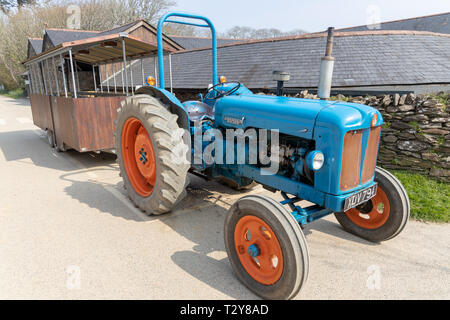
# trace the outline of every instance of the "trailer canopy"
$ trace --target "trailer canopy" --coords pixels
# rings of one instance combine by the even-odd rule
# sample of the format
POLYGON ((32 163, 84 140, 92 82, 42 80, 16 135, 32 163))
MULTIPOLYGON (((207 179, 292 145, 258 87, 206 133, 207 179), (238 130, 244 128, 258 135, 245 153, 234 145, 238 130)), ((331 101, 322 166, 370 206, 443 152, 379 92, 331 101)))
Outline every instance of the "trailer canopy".
MULTIPOLYGON (((52 48, 25 61, 24 64, 27 65, 60 55, 71 51, 75 60, 91 64, 101 64, 122 61, 125 53, 125 58, 138 58, 155 55, 157 51, 157 46, 156 42, 152 43, 124 33, 95 37, 74 41, 66 42, 52 48)), ((167 40, 164 46, 164 51, 167 53, 179 51, 179 49, 167 40)))

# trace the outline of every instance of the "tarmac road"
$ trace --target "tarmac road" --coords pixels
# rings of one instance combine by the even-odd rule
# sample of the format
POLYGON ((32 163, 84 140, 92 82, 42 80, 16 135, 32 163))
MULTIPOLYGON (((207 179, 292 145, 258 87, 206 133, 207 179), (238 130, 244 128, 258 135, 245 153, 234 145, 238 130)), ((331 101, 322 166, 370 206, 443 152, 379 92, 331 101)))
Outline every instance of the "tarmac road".
MULTIPOLYGON (((0 299, 258 299, 236 279, 226 256, 223 240, 223 222, 229 205, 244 195, 218 184, 193 177, 188 198, 171 214, 160 217, 146 217, 129 202, 125 195, 117 166, 112 155, 74 152, 58 153, 49 147, 45 133, 33 125, 28 100, 15 100, 0 96, 0 299)), ((401 236, 382 244, 373 244, 346 233, 331 215, 308 226, 304 231, 309 245, 310 259, 310 272, 308 281, 296 299, 450 299, 450 225, 429 224, 411 221, 401 236)), ((258 187, 251 192, 279 197, 258 187)))

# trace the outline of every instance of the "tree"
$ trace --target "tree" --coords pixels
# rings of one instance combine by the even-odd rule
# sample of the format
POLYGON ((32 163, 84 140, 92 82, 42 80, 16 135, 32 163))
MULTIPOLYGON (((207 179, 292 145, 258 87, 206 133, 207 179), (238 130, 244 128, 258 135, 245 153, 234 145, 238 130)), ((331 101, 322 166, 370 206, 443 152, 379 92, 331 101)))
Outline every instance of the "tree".
MULTIPOLYGON (((9 89, 14 89, 24 84, 19 75, 25 71, 22 62, 26 59, 28 38, 42 38, 44 28, 68 28, 67 20, 70 15, 67 11, 68 5, 76 5, 80 7, 80 29, 103 31, 143 18, 153 24, 169 9, 176 3, 171 0, 61 0, 17 1, 0 0, 1 9, 4 13, 0 15, 0 72, 0 81, 9 89)), ((174 32, 183 32, 182 28, 174 30, 174 32)))
POLYGON ((274 38, 292 35, 297 35, 307 33, 303 30, 299 29, 286 32, 273 28, 269 28, 255 29, 250 27, 240 26, 235 26, 224 33, 220 36, 235 39, 255 39, 274 38))
POLYGON ((11 11, 11 10, 15 8, 22 9, 25 5, 32 4, 36 2, 35 0, 0 0, 0 8, 2 12, 6 14, 7 13, 11 11))

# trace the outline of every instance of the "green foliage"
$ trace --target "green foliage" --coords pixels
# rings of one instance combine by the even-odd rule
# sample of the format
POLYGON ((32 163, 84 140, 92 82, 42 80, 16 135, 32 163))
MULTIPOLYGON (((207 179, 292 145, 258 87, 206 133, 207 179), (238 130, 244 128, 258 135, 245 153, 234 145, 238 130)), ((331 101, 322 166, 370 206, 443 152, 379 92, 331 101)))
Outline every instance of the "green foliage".
POLYGON ((439 103, 443 105, 443 110, 441 111, 446 111, 447 108, 450 104, 450 93, 438 93, 440 94, 433 95, 431 96, 439 102, 437 103, 439 103))
POLYGON ((18 98, 22 98, 26 96, 25 91, 21 88, 17 88, 19 89, 11 90, 12 91, 4 90, 0 91, 0 94, 11 98, 17 99, 18 98))
POLYGON ((331 96, 329 100, 332 101, 341 101, 348 102, 350 101, 350 97, 342 95, 338 95, 336 96, 331 96))
POLYGON ((393 171, 392 173, 401 181, 409 196, 411 204, 411 216, 415 219, 423 221, 440 222, 450 223, 450 184, 445 182, 441 182, 419 174, 402 171, 393 171))
POLYGON ((420 133, 423 131, 420 128, 418 123, 414 121, 413 122, 409 122, 408 124, 413 127, 416 131, 416 132, 420 133))

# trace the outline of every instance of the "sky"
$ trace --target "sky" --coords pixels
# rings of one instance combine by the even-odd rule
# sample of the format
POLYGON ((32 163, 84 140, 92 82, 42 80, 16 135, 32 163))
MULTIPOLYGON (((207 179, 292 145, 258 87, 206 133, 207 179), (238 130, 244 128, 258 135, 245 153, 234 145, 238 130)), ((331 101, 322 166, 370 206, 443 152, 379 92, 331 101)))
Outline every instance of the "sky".
POLYGON ((338 28, 356 26, 446 12, 450 12, 450 0, 225 0, 176 0, 177 4, 176 10, 204 15, 211 19, 219 32, 223 32, 235 26, 247 26, 255 28, 275 28, 285 31, 300 29, 310 32, 322 31, 332 26, 338 28))

